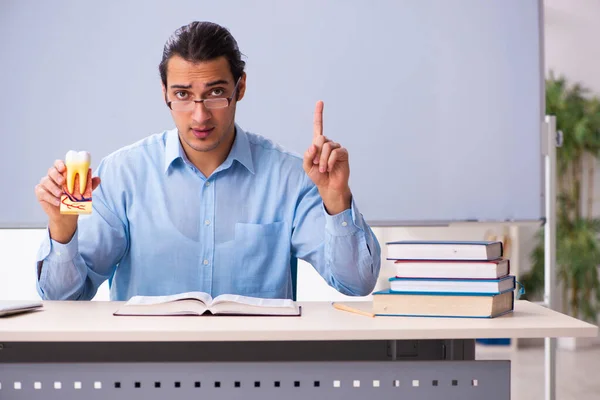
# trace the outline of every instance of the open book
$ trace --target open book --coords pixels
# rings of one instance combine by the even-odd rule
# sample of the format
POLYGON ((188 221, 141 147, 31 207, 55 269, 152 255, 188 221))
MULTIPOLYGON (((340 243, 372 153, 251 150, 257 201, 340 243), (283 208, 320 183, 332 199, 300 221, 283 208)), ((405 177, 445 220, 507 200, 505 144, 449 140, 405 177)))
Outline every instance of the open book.
POLYGON ((289 299, 269 299, 230 294, 222 294, 213 299, 210 294, 203 292, 189 292, 166 296, 134 296, 115 312, 114 315, 150 315, 155 316, 178 315, 201 315, 205 314, 222 315, 280 315, 297 316, 301 314, 299 306, 293 301, 289 299))

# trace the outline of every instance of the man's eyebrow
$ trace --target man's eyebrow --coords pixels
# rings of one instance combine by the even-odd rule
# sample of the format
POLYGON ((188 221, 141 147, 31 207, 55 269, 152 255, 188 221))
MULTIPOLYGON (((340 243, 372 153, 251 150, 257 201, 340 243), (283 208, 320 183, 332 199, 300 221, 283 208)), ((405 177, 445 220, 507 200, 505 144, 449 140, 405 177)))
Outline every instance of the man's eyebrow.
MULTIPOLYGON (((214 87, 212 86, 221 85, 225 85, 229 83, 228 81, 223 79, 219 79, 219 80, 212 81, 204 84, 205 88, 214 87)), ((175 84, 170 86, 171 89, 191 89, 193 85, 189 84, 185 85, 179 84, 175 84)))
POLYGON ((221 79, 219 80, 217 80, 209 82, 205 84, 205 87, 210 87, 218 85, 225 85, 229 83, 227 80, 221 79))

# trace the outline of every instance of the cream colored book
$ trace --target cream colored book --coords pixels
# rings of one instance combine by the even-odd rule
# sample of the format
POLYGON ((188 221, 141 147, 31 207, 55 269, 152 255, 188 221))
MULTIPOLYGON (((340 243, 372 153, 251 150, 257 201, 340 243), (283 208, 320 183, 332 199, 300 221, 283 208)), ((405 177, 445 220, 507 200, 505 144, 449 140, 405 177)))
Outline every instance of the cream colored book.
POLYGON ((115 312, 114 315, 121 316, 129 315, 152 316, 187 315, 235 315, 298 316, 302 313, 300 307, 293 301, 289 299, 280 299, 260 298, 229 294, 223 294, 213 298, 206 292, 187 292, 184 293, 166 296, 134 296, 115 312))
POLYGON ((425 294, 402 292, 396 292, 388 290, 373 293, 373 313, 377 316, 398 316, 459 317, 482 318, 494 318, 512 311, 514 307, 514 290, 510 290, 503 293, 495 294, 465 293, 449 293, 425 294))

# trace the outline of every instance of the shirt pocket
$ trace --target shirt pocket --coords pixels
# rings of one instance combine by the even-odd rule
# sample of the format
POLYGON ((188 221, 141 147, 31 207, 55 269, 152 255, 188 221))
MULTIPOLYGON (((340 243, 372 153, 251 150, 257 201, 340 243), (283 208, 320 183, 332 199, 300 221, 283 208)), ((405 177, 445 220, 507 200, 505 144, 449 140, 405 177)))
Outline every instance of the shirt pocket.
POLYGON ((235 257, 238 270, 235 273, 234 285, 237 293, 258 297, 278 297, 278 294, 285 290, 289 270, 290 242, 288 235, 286 234, 284 222, 275 222, 267 224, 236 223, 235 227, 236 257, 235 257))

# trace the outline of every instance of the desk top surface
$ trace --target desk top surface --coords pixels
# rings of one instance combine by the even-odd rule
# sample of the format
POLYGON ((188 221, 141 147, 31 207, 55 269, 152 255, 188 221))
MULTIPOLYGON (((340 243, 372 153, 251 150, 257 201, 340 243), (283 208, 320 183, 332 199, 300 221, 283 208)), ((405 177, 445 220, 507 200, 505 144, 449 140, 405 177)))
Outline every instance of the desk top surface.
MULTIPOLYGON (((370 317, 334 309, 330 302, 301 302, 302 317, 171 316, 167 317, 143 316, 113 316, 113 312, 120 306, 121 302, 73 301, 46 301, 42 310, 0 318, 0 342, 117 342, 140 341, 274 341, 432 339, 517 338, 556 337, 592 337, 598 334, 598 327, 526 301, 516 301, 514 312, 494 319, 387 317, 370 317)), ((360 307, 369 308, 371 303, 353 303, 360 307)))

